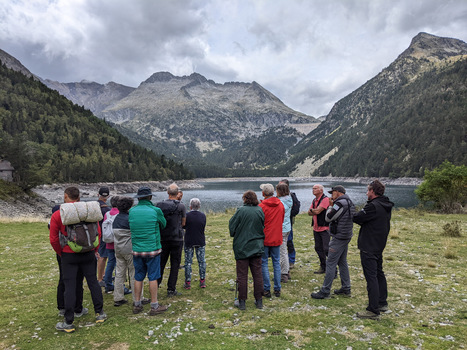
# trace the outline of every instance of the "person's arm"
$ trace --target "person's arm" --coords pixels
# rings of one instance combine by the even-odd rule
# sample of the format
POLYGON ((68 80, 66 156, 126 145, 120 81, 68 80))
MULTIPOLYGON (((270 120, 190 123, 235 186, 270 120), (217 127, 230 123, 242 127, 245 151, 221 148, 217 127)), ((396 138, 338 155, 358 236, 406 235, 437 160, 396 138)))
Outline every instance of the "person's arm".
POLYGON ((237 226, 238 208, 237 210, 234 215, 233 215, 229 221, 229 232, 231 237, 234 237, 236 232, 237 226))
POLYGON ((373 203, 369 202, 370 203, 367 203, 363 209, 356 213, 353 217, 353 222, 354 222, 360 225, 372 220, 376 215, 376 209, 373 203))
POLYGON ((61 256, 62 248, 60 244, 59 234, 61 226, 60 212, 58 211, 52 215, 50 222, 49 238, 51 246, 57 254, 61 256))
POLYGON ((344 208, 341 203, 337 202, 331 207, 332 206, 328 207, 328 208, 326 212, 325 221, 329 223, 330 222, 338 220, 343 213, 344 212, 344 208))
POLYGON ((159 226, 161 230, 165 228, 167 224, 166 220, 161 209, 160 208, 156 208, 159 209, 156 211, 157 215, 157 219, 159 224, 159 226))

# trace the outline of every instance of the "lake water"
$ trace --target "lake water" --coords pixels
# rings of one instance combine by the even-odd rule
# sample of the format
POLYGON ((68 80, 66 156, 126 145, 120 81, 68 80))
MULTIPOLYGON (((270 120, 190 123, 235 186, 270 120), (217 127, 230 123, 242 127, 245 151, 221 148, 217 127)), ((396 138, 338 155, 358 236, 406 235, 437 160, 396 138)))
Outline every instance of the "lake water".
MULTIPOLYGON (((277 179, 273 180, 264 180, 260 181, 255 180, 249 181, 244 180, 234 181, 199 181, 205 188, 189 189, 183 190, 184 194, 182 201, 188 208, 190 199, 196 197, 200 199, 201 203, 201 210, 204 212, 222 212, 229 208, 236 208, 242 205, 242 195, 247 190, 251 190, 255 191, 259 199, 263 199, 259 186, 263 183, 277 184, 277 179)), ((395 203, 395 207, 400 207, 407 208, 417 206, 419 202, 414 192, 415 186, 387 185, 385 194, 395 203)), ((326 193, 330 190, 332 186, 339 184, 346 188, 347 193, 356 206, 363 206, 367 200, 366 194, 367 186, 362 184, 355 183, 324 181, 320 182, 325 188, 326 193)), ((290 181, 290 191, 295 192, 301 203, 301 211, 306 212, 310 206, 314 197, 312 193, 312 186, 317 182, 295 181, 290 181)), ((167 198, 167 194, 158 192, 153 197, 153 201, 156 202, 167 198)))

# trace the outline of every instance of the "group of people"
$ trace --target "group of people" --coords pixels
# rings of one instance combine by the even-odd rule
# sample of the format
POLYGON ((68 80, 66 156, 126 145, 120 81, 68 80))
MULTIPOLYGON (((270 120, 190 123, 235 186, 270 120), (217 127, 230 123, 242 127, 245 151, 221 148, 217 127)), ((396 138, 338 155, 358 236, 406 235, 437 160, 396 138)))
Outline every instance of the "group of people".
MULTIPOLYGON (((185 289, 191 289, 191 266, 195 250, 200 268, 200 288, 206 288, 205 273, 206 269, 205 256, 205 235, 206 215, 199 211, 201 203, 197 198, 191 199, 189 213, 181 201, 183 194, 175 183, 167 188, 168 198, 154 205, 152 201, 153 193, 149 187, 140 187, 135 197, 113 196, 110 201, 112 208, 108 207, 107 202, 110 192, 107 186, 99 189, 99 202, 103 219, 97 224, 100 244, 94 249, 84 252, 74 252, 63 238, 69 235, 68 227, 63 224, 59 205, 55 207, 49 225, 51 244, 56 253, 60 274, 59 285, 57 289, 57 306, 59 310, 59 316, 64 316, 64 320, 56 324, 56 329, 69 333, 75 331, 74 318, 87 314, 89 309, 83 307, 83 278, 85 278, 91 293, 97 323, 106 321, 107 316, 103 309, 103 301, 102 286, 107 293, 113 292, 115 307, 129 303, 123 295, 132 293, 133 303, 133 314, 142 313, 145 304, 150 304, 149 316, 157 315, 167 310, 167 306, 158 303, 158 289, 162 282, 164 270, 169 259, 171 268, 167 284, 167 293, 168 297, 180 295, 176 288, 183 246, 185 249, 185 289), (102 240, 102 228, 111 220, 113 240, 111 244, 102 240), (150 298, 143 298, 143 280, 148 277, 150 298), (124 286, 127 273, 131 289, 124 286), (113 283, 113 270, 115 270, 115 283, 113 283), (139 201, 134 206, 134 199, 139 201)), ((78 187, 68 187, 64 194, 64 203, 73 203, 81 200, 78 187)))
MULTIPOLYGON (((338 184, 328 191, 332 198, 325 196, 323 186, 319 184, 314 185, 312 190, 315 197, 308 211, 308 215, 312 216, 312 225, 316 251, 320 265, 314 274, 324 274, 324 281, 320 290, 311 294, 314 299, 330 299, 333 280, 340 276, 341 287, 334 290, 333 294, 347 297, 351 297, 351 282, 347 260, 348 245, 353 235, 353 223, 360 225, 358 241, 362 266, 367 285, 369 303, 365 310, 356 314, 360 318, 377 319, 380 313, 388 310, 386 278, 383 269, 383 254, 390 228, 391 211, 394 205, 384 194, 385 186, 378 180, 374 180, 367 187, 367 202, 363 209, 357 212, 344 187, 338 184)), ((238 289, 238 307, 242 310, 246 310, 248 267, 253 278, 255 303, 257 308, 263 308, 263 297, 271 298, 268 258, 272 260, 274 283, 274 295, 280 298, 281 282, 288 281, 280 275, 289 277, 289 265, 287 257, 287 244, 289 233, 292 229, 291 216, 292 199, 287 182, 283 179, 276 187, 275 197, 273 184, 261 184, 263 200, 259 201, 254 191, 246 191, 243 195, 243 206, 238 209, 229 221, 229 230, 233 240, 233 246, 236 262, 238 289)))
MULTIPOLYGON (((113 292, 115 307, 127 304, 126 294, 132 294, 134 315, 142 312, 145 304, 150 304, 149 315, 156 315, 166 311, 167 307, 158 303, 158 290, 162 282, 165 267, 170 258, 170 272, 167 282, 167 297, 180 296, 176 288, 183 249, 185 253, 185 289, 191 289, 193 256, 196 252, 199 268, 199 287, 206 288, 205 234, 206 216, 200 211, 201 201, 196 198, 191 199, 189 213, 181 201, 183 194, 175 183, 167 188, 168 198, 154 205, 152 201, 153 193, 149 187, 140 187, 134 197, 115 196, 110 199, 111 208, 106 204, 110 194, 109 187, 99 188, 99 202, 103 217, 98 226, 100 244, 92 250, 79 253, 70 248, 62 238, 67 236, 67 226, 62 223, 60 206, 55 207, 49 224, 51 244, 56 253, 60 276, 57 291, 57 306, 64 319, 55 326, 58 331, 75 332, 74 318, 87 314, 89 310, 83 307, 83 281, 85 277, 90 291, 97 323, 104 322, 107 316, 103 309, 102 287, 107 293, 113 292), (114 242, 102 241, 102 230, 110 222, 114 242), (150 298, 143 297, 143 280, 148 277, 150 298), (129 288, 124 285, 128 274, 129 288), (112 276, 115 269, 115 284, 112 276)), ((348 246, 353 234, 353 222, 361 226, 358 242, 363 270, 367 283, 369 301, 367 309, 356 314, 362 318, 377 318, 380 313, 387 310, 387 283, 382 267, 382 254, 387 241, 393 204, 384 194, 385 188, 381 181, 375 180, 368 185, 368 202, 362 210, 355 212, 355 207, 342 185, 335 186, 329 191, 331 198, 325 197, 323 185, 313 185, 314 199, 308 211, 311 216, 315 248, 320 264, 316 274, 324 274, 323 285, 319 291, 311 294, 314 299, 329 299, 333 281, 340 274, 341 288, 334 290, 334 294, 349 297, 351 293, 351 284, 347 261, 348 246)), ((275 187, 270 183, 260 185, 263 199, 258 201, 256 193, 250 190, 243 194, 243 206, 239 207, 229 221, 229 231, 233 241, 233 249, 236 261, 238 300, 238 309, 245 310, 248 291, 248 269, 253 277, 255 303, 256 308, 263 309, 263 297, 271 298, 271 284, 268 264, 271 257, 273 272, 272 291, 275 297, 280 297, 283 283, 287 283, 295 261, 295 251, 293 243, 293 223, 301 205, 295 194, 290 192, 288 180, 283 179, 275 187)), ((68 187, 64 193, 64 203, 73 203, 81 200, 78 187, 68 187)))

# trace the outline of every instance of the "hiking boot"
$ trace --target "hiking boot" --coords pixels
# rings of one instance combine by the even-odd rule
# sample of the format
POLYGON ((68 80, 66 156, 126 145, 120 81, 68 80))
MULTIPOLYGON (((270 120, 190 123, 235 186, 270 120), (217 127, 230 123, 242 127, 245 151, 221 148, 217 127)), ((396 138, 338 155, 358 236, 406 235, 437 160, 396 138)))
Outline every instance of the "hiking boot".
POLYGON ((125 299, 121 299, 123 300, 116 301, 114 302, 114 306, 117 307, 121 306, 128 303, 129 302, 125 299))
POLYGON ((191 281, 185 281, 184 285, 184 289, 189 290, 191 289, 191 281))
POLYGON ((238 308, 241 310, 245 310, 246 308, 246 301, 244 300, 239 300, 239 304, 238 308))
POLYGON ((150 303, 152 301, 148 298, 142 298, 141 301, 142 305, 146 305, 150 303))
POLYGON ((263 305, 262 298, 258 299, 255 302, 256 308, 259 309, 263 309, 263 305))
POLYGON ((356 314, 358 318, 367 319, 377 320, 379 319, 379 315, 375 313, 368 310, 365 310, 361 312, 357 312, 357 314, 356 314))
POLYGON ((206 288, 206 286, 205 279, 200 279, 200 288, 206 288))
POLYGON ((170 291, 172 290, 168 290, 167 292, 167 296, 170 297, 178 296, 182 295, 181 293, 176 290, 170 291))
POLYGON ((287 283, 289 278, 288 274, 282 274, 281 277, 281 282, 286 283, 287 283))
POLYGON ((378 307, 378 308, 381 313, 385 313, 385 312, 389 311, 389 308, 387 303, 386 305, 382 305, 378 307))
POLYGON ((104 322, 107 318, 107 316, 105 312, 103 311, 100 313, 96 313, 96 323, 100 323, 104 322))
POLYGON ((314 274, 323 274, 325 273, 325 269, 324 268, 320 266, 320 268, 316 271, 314 271, 314 274))
POLYGON ((279 290, 274 290, 274 293, 275 297, 280 297, 281 293, 281 291, 279 290))
POLYGON ((161 313, 167 311, 168 307, 166 306, 160 305, 156 308, 151 307, 151 309, 149 313, 150 316, 153 316, 161 313))
POLYGON ((127 295, 132 293, 132 290, 127 288, 128 287, 124 287, 124 295, 127 295))
POLYGON ((107 294, 111 294, 114 290, 114 286, 109 286, 111 287, 105 287, 105 293, 107 294))
POLYGON ((270 290, 266 290, 263 292, 263 296, 266 298, 271 298, 271 294, 270 290))
POLYGON ((63 331, 67 333, 71 333, 75 331, 75 326, 72 324, 68 324, 64 321, 62 322, 58 322, 55 327, 57 331, 63 331))
POLYGON ((352 290, 348 289, 341 288, 339 289, 334 290, 334 294, 339 295, 341 295, 345 297, 351 297, 351 291, 352 290))
POLYGON ((142 312, 143 312, 144 308, 143 309, 143 305, 135 306, 134 304, 133 309, 133 314, 138 314, 142 312))
POLYGON ((329 299, 330 297, 330 293, 325 293, 321 291, 317 291, 319 292, 312 293, 311 296, 314 299, 329 299))
POLYGON ((65 309, 59 309, 58 316, 63 317, 64 317, 65 313, 65 309))
POLYGON ((103 281, 98 281, 100 287, 106 287, 106 283, 102 280, 103 281))
POLYGON ((78 313, 75 312, 74 315, 74 317, 78 318, 83 316, 84 315, 88 314, 88 310, 89 312, 88 308, 82 308, 82 311, 78 313))

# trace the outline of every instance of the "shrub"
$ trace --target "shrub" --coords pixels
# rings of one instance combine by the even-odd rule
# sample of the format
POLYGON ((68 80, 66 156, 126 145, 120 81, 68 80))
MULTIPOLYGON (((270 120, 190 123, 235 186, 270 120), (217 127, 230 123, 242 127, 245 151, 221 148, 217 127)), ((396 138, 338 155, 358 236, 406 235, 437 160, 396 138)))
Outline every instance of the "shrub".
POLYGON ((442 236, 451 237, 461 237, 461 229, 458 221, 453 221, 455 222, 445 224, 443 227, 443 229, 442 236))

